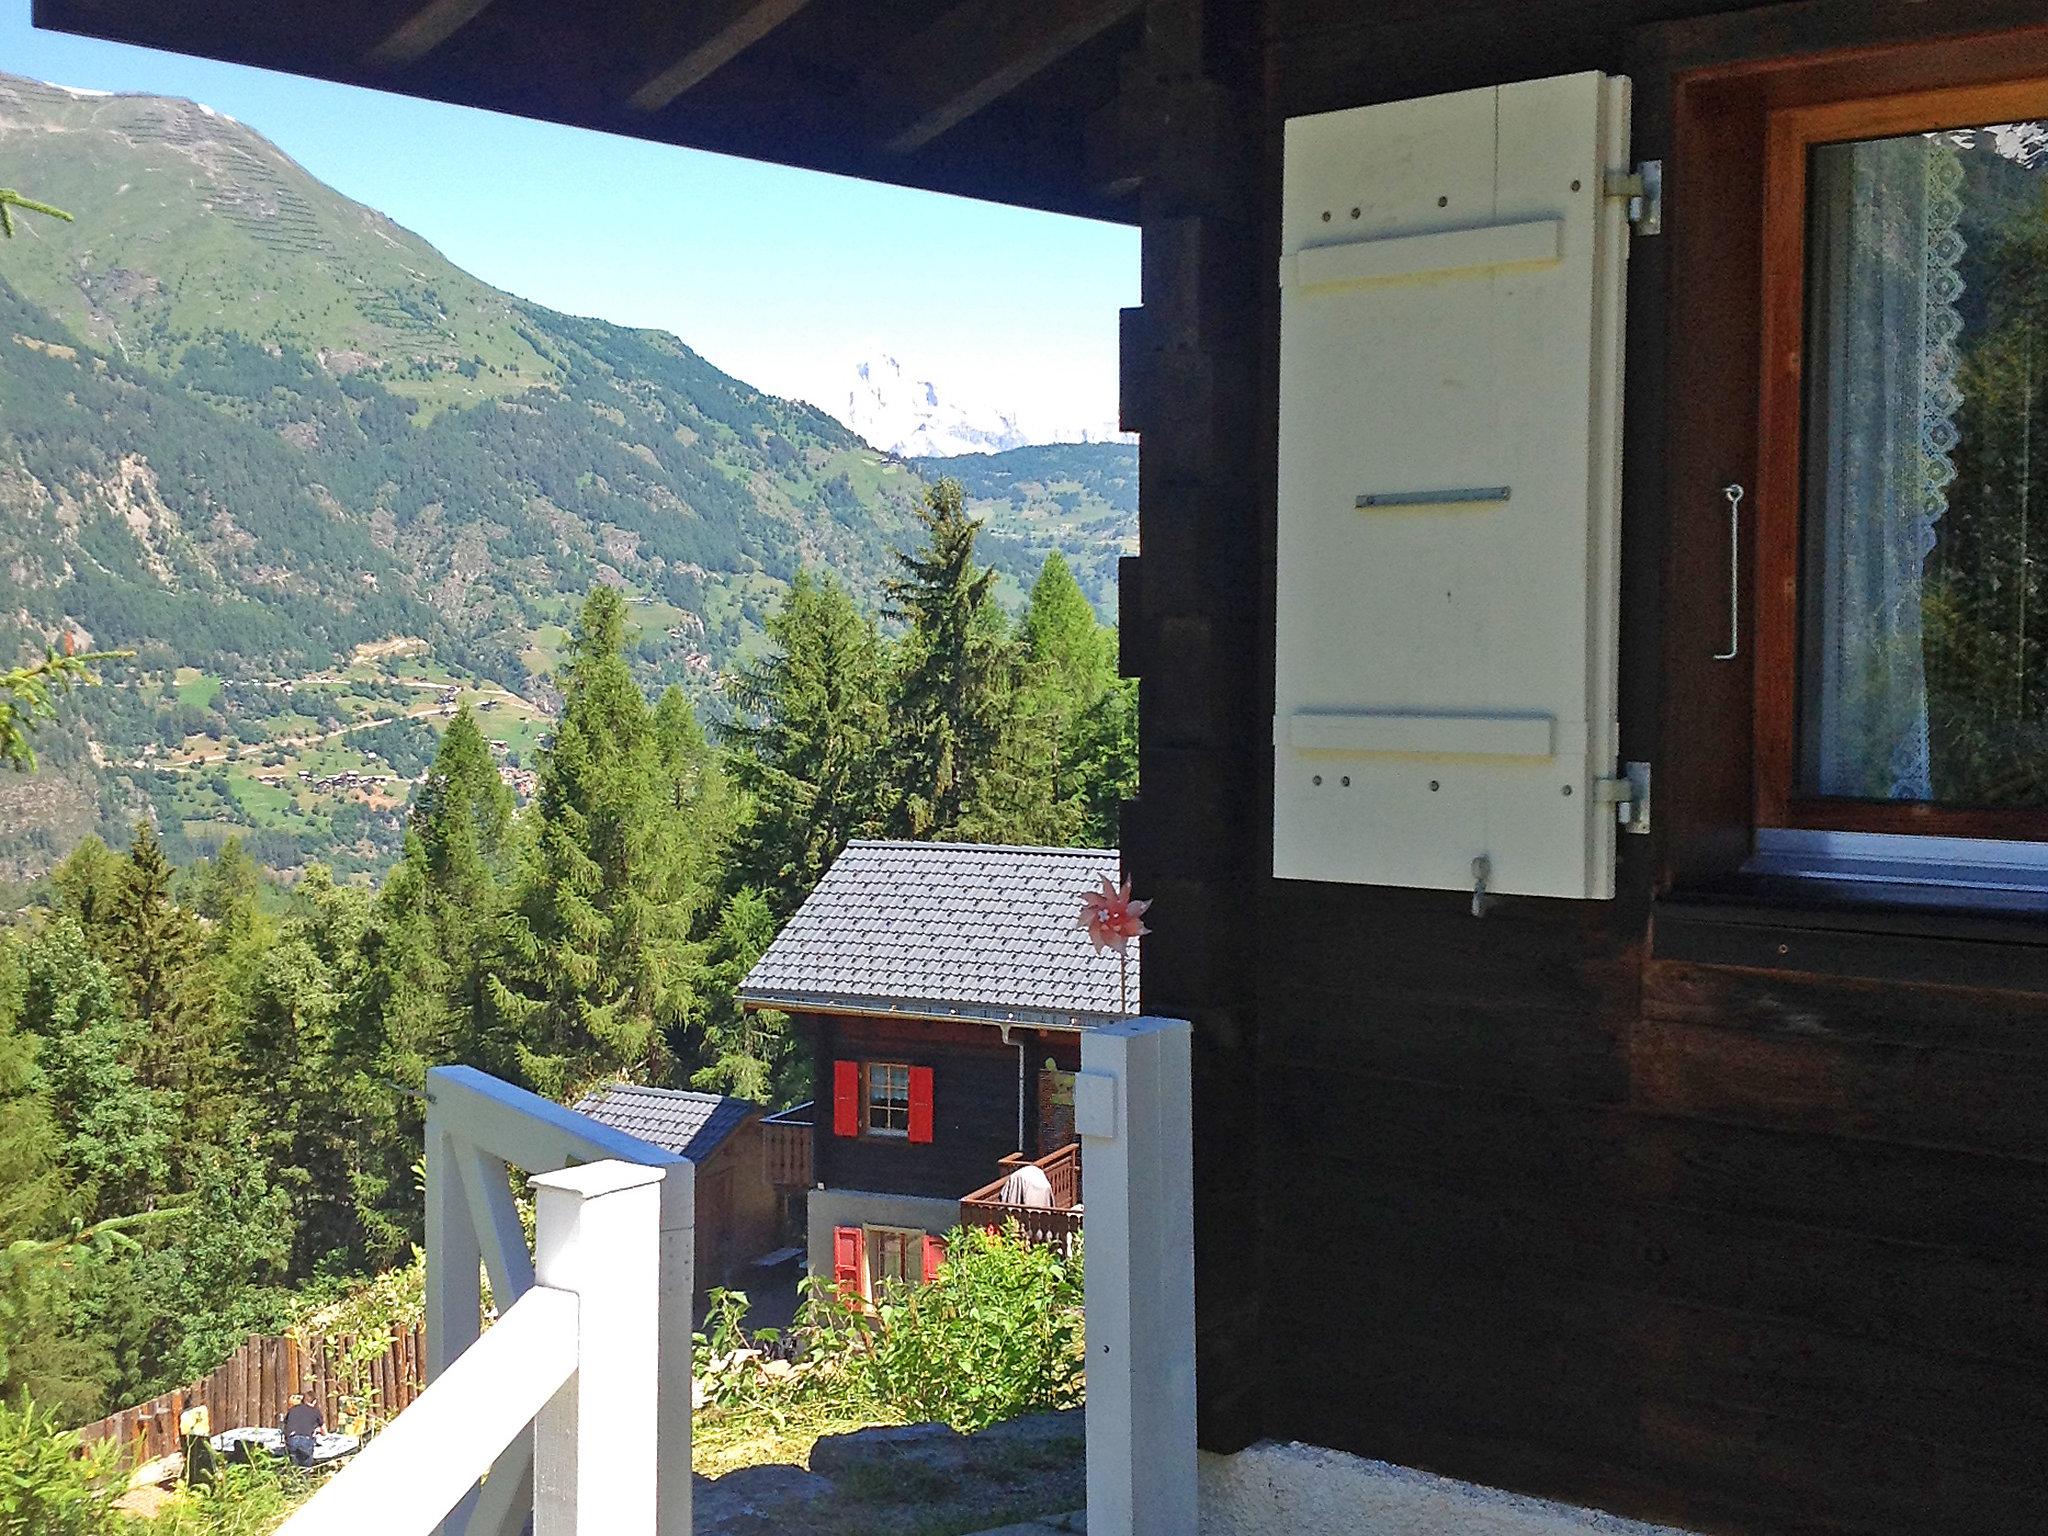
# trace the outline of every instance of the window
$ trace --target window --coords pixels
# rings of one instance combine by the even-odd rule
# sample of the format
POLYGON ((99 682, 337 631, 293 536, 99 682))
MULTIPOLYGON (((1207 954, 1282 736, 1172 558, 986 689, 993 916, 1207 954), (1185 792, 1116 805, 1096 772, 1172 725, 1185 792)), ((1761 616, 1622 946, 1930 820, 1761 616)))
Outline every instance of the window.
POLYGON ((864 1136, 903 1138, 914 1144, 928 1144, 934 1140, 934 1071, 929 1067, 844 1059, 833 1062, 832 1085, 832 1125, 834 1137, 857 1138, 864 1136))
POLYGON ((886 1286, 918 1283, 923 1277, 923 1258, 925 1234, 922 1230, 869 1227, 866 1232, 865 1246, 868 1260, 870 1297, 878 1297, 886 1286))
POLYGON ((867 1133, 875 1135, 909 1137, 911 1125, 911 1067, 902 1064, 870 1063, 865 1066, 865 1108, 864 1127, 867 1133))
POLYGON ((1768 119, 1764 237, 1764 371, 1756 527, 1756 801, 1760 826, 2048 839, 2048 364, 2048 80, 1784 108, 1768 119))

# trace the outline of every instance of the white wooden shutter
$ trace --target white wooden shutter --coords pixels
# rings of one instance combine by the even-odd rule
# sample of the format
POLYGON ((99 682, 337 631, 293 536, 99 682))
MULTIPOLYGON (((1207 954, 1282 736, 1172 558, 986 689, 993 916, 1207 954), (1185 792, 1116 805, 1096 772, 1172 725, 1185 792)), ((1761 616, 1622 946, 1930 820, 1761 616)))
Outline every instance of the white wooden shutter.
POLYGON ((1627 210, 1603 183, 1627 165, 1628 81, 1591 73, 1290 120, 1286 125, 1283 212, 1275 785, 1275 875, 1284 878, 1470 890, 1475 860, 1486 859, 1493 893, 1611 898, 1616 813, 1596 789, 1616 772, 1619 438, 1627 210))

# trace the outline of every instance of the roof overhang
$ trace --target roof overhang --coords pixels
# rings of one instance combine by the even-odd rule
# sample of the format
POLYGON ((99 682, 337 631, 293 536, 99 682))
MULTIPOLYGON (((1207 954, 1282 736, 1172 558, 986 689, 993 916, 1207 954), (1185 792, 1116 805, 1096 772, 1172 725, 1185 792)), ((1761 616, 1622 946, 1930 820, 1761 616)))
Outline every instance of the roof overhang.
POLYGON ((1118 1021, 1119 1015, 908 999, 850 997, 842 995, 770 992, 757 989, 742 989, 734 995, 746 1011, 769 1009, 791 1013, 900 1019, 924 1022, 965 1023, 1009 1029, 1025 1028, 1076 1033, 1118 1021))
POLYGON ((1135 219, 1135 178, 1119 163, 1116 111, 1122 62, 1140 43, 1142 0, 640 0, 588 5, 558 0, 211 0, 33 0, 33 21, 40 27, 683 146, 1063 213, 1128 222, 1135 219))

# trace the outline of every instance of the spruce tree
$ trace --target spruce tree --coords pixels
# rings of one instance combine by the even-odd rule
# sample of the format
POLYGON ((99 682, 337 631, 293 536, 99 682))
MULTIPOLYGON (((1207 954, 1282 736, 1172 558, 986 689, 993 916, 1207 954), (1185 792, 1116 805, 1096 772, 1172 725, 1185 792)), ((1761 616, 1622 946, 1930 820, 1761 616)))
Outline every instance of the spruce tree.
POLYGON ((126 987, 128 1010, 143 1034, 137 1067, 142 1082, 151 1089, 174 1091, 193 1100, 197 1110, 205 1097, 200 1091, 212 1076, 207 1060, 212 978, 207 974, 204 945, 196 918, 176 901, 172 891, 174 872, 150 823, 138 821, 115 911, 118 920, 102 947, 126 987))
POLYGON ((23 1025, 40 1037, 39 1064, 62 1141, 59 1153, 75 1217, 90 1222, 146 1210, 174 1188, 172 1161, 179 1108, 174 1095, 143 1080, 134 1063, 146 1053, 142 1028, 122 1008, 122 992, 109 968, 93 954, 77 921, 64 915, 41 929, 23 946, 23 1025))
POLYGON ((507 1077, 519 1073, 518 1040, 505 1038, 490 988, 512 895, 510 881, 515 862, 513 804, 473 714, 465 705, 450 722, 409 818, 403 852, 377 897, 332 1038, 336 1078, 350 1107, 353 1130, 345 1153, 360 1243, 372 1261, 393 1262, 421 1237, 421 1213, 411 1171, 422 1150, 424 1113, 420 1093, 429 1066, 462 1062, 507 1077))
POLYGON ((808 1092, 808 1061, 792 1035, 785 1015, 775 1012, 748 1012, 736 1001, 736 991, 774 937, 777 927, 763 896, 751 888, 741 888, 725 903, 711 938, 703 993, 702 1054, 706 1063, 690 1076, 691 1087, 769 1103, 795 1102, 808 1092))
POLYGON ((521 1076, 540 1091, 559 1096, 600 1076, 632 1071, 659 1076, 664 1039, 687 1015, 697 959, 690 934, 702 896, 678 850, 674 821, 675 787, 649 709, 625 662, 625 603, 615 590, 600 585, 585 603, 569 662, 562 718, 543 760, 534 810, 533 848, 519 906, 506 926, 505 962, 489 982, 494 1013, 516 1046, 521 1076))
POLYGON ((915 553, 896 552, 904 574, 885 583, 892 616, 908 625, 891 696, 890 725, 893 782, 897 797, 889 822, 897 836, 940 839, 957 833, 964 814, 976 801, 978 775, 993 758, 1002 738, 1007 697, 1008 636, 992 601, 993 569, 977 565, 974 546, 982 524, 967 514, 961 485, 947 478, 930 489, 916 514, 927 535, 924 547, 915 553))
POLYGON ((336 884, 323 865, 311 866, 293 893, 293 909, 279 933, 237 1029, 234 1054, 236 1101, 245 1121, 232 1140, 260 1157, 263 1180, 288 1203, 284 1248, 294 1273, 308 1274, 325 1261, 360 1262, 351 1182, 352 1118, 344 1086, 351 1063, 338 1055, 338 1017, 342 980, 356 962, 368 914, 365 893, 336 884))
POLYGON ((719 731, 730 750, 730 771, 747 804, 735 835, 729 865, 734 885, 757 889, 777 923, 790 916, 850 839, 880 833, 884 814, 883 751, 887 728, 884 645, 875 627, 838 583, 801 572, 765 626, 774 648, 766 658, 741 669, 727 684, 737 712, 719 731))
POLYGON ((118 926, 121 897, 127 883, 126 861, 97 836, 86 836, 53 871, 52 884, 55 890, 57 910, 73 916, 96 946, 118 926))

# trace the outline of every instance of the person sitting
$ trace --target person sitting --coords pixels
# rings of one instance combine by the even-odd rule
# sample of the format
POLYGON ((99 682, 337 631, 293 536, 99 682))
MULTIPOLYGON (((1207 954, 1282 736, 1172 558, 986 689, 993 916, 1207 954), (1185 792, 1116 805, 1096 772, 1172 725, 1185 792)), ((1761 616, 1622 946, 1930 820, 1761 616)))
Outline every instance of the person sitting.
POLYGON ((304 1468, 312 1466, 317 1446, 317 1437, 324 1426, 324 1415, 305 1392, 292 1395, 290 1405, 282 1417, 281 1426, 287 1455, 294 1465, 304 1468))

